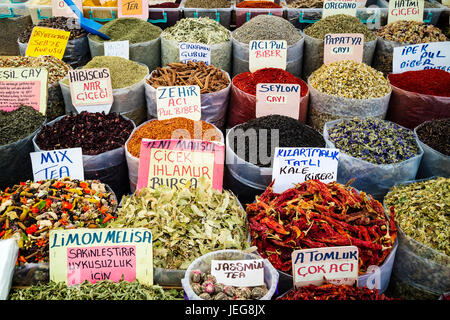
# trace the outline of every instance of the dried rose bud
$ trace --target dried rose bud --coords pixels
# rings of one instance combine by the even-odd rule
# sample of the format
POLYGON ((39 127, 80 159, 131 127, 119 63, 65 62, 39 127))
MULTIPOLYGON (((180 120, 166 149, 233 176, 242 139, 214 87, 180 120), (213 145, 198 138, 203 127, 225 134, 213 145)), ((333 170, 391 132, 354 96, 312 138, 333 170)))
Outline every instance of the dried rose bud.
POLYGON ((223 284, 217 283, 215 284, 215 288, 214 292, 216 293, 220 293, 223 292, 225 286, 223 284))
POLYGON ((201 293, 203 294, 199 295, 200 298, 204 300, 211 300, 211 296, 207 293, 201 293))
POLYGON ((265 288, 260 287, 256 287, 252 289, 251 294, 252 299, 260 299, 268 292, 267 288, 263 287, 265 288))
POLYGON ((193 283, 192 282, 191 287, 193 291, 196 295, 200 295, 203 292, 202 287, 199 283, 193 283))
POLYGON ((210 281, 205 281, 202 285, 203 291, 207 293, 213 293, 215 288, 214 287, 214 283, 213 283, 210 281))
POLYGON ((214 284, 216 283, 216 279, 215 276, 214 276, 210 274, 209 273, 206 277, 206 281, 210 281, 214 283, 214 284))
POLYGON ((198 283, 200 283, 201 277, 201 271, 199 270, 193 270, 191 274, 191 282, 198 283))
POLYGON ((227 294, 228 296, 233 297, 236 295, 236 289, 234 287, 230 286, 225 286, 223 290, 223 292, 227 294))
POLYGON ((221 292, 220 292, 214 296, 214 300, 228 300, 229 298, 225 293, 221 292))

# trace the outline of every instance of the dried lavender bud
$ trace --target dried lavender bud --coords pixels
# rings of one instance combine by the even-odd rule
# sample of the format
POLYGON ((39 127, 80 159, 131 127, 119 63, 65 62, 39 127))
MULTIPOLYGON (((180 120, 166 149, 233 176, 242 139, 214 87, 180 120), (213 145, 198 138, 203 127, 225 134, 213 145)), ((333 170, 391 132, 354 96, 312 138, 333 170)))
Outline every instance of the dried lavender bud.
POLYGON ((223 292, 227 294, 228 296, 233 297, 236 295, 236 289, 234 287, 230 286, 225 286, 223 290, 223 292))
POLYGON ((229 298, 225 293, 221 292, 220 292, 214 296, 214 300, 229 300, 229 298))
POLYGON ((252 299, 260 299, 265 295, 267 294, 268 290, 265 286, 263 288, 259 287, 256 287, 252 289, 251 294, 252 299))
POLYGON ((211 296, 207 293, 203 293, 199 295, 200 298, 204 300, 211 300, 211 296))
POLYGON ((201 271, 199 270, 194 270, 193 272, 192 270, 191 277, 191 282, 198 283, 200 283, 201 279, 201 271))
POLYGON ((195 294, 199 296, 199 295, 203 293, 202 287, 201 284, 197 283, 191 283, 191 287, 195 294))
POLYGON ((219 294, 217 293, 222 293, 223 291, 225 286, 223 284, 217 283, 216 282, 214 289, 214 293, 219 294))

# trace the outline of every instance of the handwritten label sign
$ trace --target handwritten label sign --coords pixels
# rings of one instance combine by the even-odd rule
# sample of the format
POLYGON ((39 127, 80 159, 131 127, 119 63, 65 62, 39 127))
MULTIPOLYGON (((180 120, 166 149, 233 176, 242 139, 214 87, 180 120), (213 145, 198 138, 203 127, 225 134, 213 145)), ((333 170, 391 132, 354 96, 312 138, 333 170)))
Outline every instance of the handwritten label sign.
POLYGON ((388 24, 401 20, 406 21, 418 21, 423 22, 424 6, 424 0, 390 0, 388 10, 388 24))
POLYGON ((358 248, 355 246, 342 246, 338 247, 315 248, 311 249, 297 250, 292 252, 292 265, 294 286, 296 288, 312 284, 318 286, 324 283, 344 284, 351 285, 357 282, 359 269, 358 264, 358 248))
POLYGON ((324 0, 323 4, 323 8, 322 17, 323 18, 333 15, 341 14, 345 14, 353 16, 356 16, 356 12, 358 7, 358 0, 324 0))
POLYGON ((177 189, 189 183, 194 187, 197 187, 199 178, 203 177, 212 182, 212 187, 220 191, 222 190, 224 159, 224 145, 221 143, 197 140, 183 140, 179 139, 167 140, 156 140, 142 139, 138 176, 138 180, 137 189, 148 187, 154 189, 160 185, 165 185, 177 189))
MULTIPOLYGON (((57 17, 59 16, 71 18, 77 18, 77 16, 70 7, 66 4, 64 0, 53 0, 51 1, 52 9, 52 16, 57 17)), ((82 0, 72 0, 75 5, 78 9, 82 10, 82 0)))
POLYGON ((46 113, 47 104, 48 78, 48 71, 44 68, 0 68, 0 110, 7 111, 11 111, 17 109, 21 104, 30 106, 44 114, 46 113))
POLYGON ((27 48, 25 55, 28 56, 37 57, 46 55, 50 55, 62 60, 70 35, 70 31, 63 31, 65 30, 34 26, 27 48))
POLYGON ((211 61, 211 46, 199 43, 193 43, 181 42, 179 45, 179 58, 180 62, 187 63, 188 61, 199 62, 205 62, 206 65, 210 65, 211 61))
POLYGON ((120 18, 127 17, 131 17, 138 18, 143 20, 147 20, 149 15, 148 6, 148 0, 118 0, 118 17, 120 18))
POLYGON ((119 281, 123 276, 125 281, 132 281, 136 279, 147 285, 153 285, 153 272, 152 235, 150 229, 140 228, 108 229, 86 229, 58 230, 51 230, 49 239, 50 255, 50 279, 57 282, 65 282, 69 285, 79 284, 86 280, 91 283, 103 280, 119 281))
POLYGON ((251 287, 264 285, 264 259, 256 259, 252 260, 211 260, 211 274, 216 277, 217 282, 225 285, 241 287, 251 287))
POLYGON ((176 117, 184 117, 189 119, 198 121, 201 117, 201 102, 200 87, 197 85, 192 85, 188 86, 170 86, 158 87, 156 90, 158 120, 170 119, 176 117))
POLYGON ((394 47, 393 60, 393 73, 398 73, 410 71, 429 69, 441 69, 450 72, 450 42, 434 42, 430 43, 411 45, 399 47, 394 47))
POLYGON ((301 87, 299 84, 280 84, 258 83, 256 89, 256 118, 268 115, 282 115, 291 117, 295 119, 299 118, 301 87))
POLYGON ((326 34, 324 38, 324 64, 328 64, 336 61, 345 60, 352 60, 356 62, 362 62, 363 56, 364 38, 364 34, 348 34, 343 33, 339 34, 326 34))
POLYGON ((84 69, 70 70, 68 75, 69 79, 71 96, 72 103, 78 112, 86 111, 91 112, 102 112, 109 113, 113 102, 113 94, 111 82, 111 75, 108 68, 95 68, 93 69, 84 69))
POLYGON ((249 70, 252 72, 266 67, 279 68, 285 70, 287 62, 287 40, 252 40, 249 44, 249 70))
POLYGON ((107 56, 116 56, 121 57, 127 59, 129 59, 129 40, 126 40, 122 41, 105 41, 104 44, 104 55, 107 56))
POLYGON ((277 147, 275 150, 272 174, 272 179, 275 179, 273 191, 279 193, 291 188, 296 184, 312 179, 318 179, 325 183, 336 181, 339 156, 339 150, 330 148, 281 148, 277 147))
POLYGON ((48 151, 32 152, 30 154, 32 165, 34 181, 37 181, 51 179, 60 179, 66 177, 70 177, 74 179, 84 180, 83 162, 82 155, 82 148, 71 148, 69 149, 63 149, 48 151))

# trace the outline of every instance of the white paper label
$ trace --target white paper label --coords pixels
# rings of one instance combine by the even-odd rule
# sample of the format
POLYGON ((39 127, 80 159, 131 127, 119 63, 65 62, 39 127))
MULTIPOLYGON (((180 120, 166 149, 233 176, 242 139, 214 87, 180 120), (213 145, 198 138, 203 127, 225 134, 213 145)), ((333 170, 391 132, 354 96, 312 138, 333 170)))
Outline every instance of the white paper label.
POLYGON ((268 115, 282 115, 291 117, 295 119, 299 119, 301 88, 299 84, 280 84, 258 83, 256 90, 256 118, 268 115))
POLYGON ((253 260, 211 260, 211 274, 216 277, 217 282, 225 285, 241 287, 251 287, 264 285, 264 259, 257 259, 253 260))
POLYGON ((157 106, 158 120, 170 119, 176 117, 184 117, 193 120, 200 120, 201 116, 201 104, 200 87, 197 85, 193 85, 189 86, 174 86, 158 87, 156 91, 157 99, 157 106))
POLYGON ((279 68, 285 70, 287 62, 287 40, 252 40, 249 44, 249 70, 252 72, 264 68, 279 68))
POLYGON ((324 0, 323 5, 322 19, 323 18, 333 15, 342 14, 344 14, 354 16, 356 16, 356 13, 358 5, 358 1, 356 0, 324 0))
POLYGON ((424 8, 424 0, 390 0, 388 6, 388 24, 398 21, 416 21, 423 22, 424 8))
POLYGON ((121 57, 127 59, 129 59, 129 40, 126 40, 122 41, 105 41, 104 44, 104 55, 107 56, 114 56, 121 57))
POLYGON ((280 193, 298 184, 311 179, 317 179, 325 183, 336 181, 339 156, 339 150, 330 148, 282 148, 276 147, 275 152, 272 173, 272 177, 275 181, 273 187, 273 192, 280 193))
POLYGON ((83 162, 82 155, 82 148, 71 148, 69 149, 63 149, 48 151, 34 152, 30 153, 32 165, 34 181, 37 181, 51 179, 60 179, 65 177, 69 177, 72 179, 84 180, 83 162))
POLYGON ((195 62, 199 62, 203 61, 207 65, 211 65, 211 46, 199 43, 193 43, 181 42, 179 45, 179 58, 180 62, 186 63, 189 61, 195 62))
POLYGON ((450 72, 450 42, 431 42, 433 43, 418 44, 399 47, 394 47, 393 60, 393 73, 400 73, 408 71, 412 71, 428 69, 441 69, 450 72))

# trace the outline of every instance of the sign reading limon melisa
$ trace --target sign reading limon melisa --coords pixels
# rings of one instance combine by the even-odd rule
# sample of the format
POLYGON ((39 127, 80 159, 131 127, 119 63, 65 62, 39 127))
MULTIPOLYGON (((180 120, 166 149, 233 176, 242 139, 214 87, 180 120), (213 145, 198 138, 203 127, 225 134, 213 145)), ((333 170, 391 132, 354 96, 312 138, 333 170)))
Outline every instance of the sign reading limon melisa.
POLYGON ((389 0, 388 15, 388 24, 398 21, 416 21, 423 22, 424 8, 424 0, 389 0))
POLYGON ((299 120, 301 88, 299 84, 284 84, 258 83, 256 89, 256 118, 269 115, 282 115, 294 118, 299 120))
POLYGON ((324 64, 328 64, 336 61, 345 60, 352 60, 356 62, 362 62, 363 58, 364 36, 363 34, 326 34, 324 38, 324 64))
POLYGON ((249 70, 252 72, 264 68, 279 68, 285 70, 287 62, 287 40, 252 40, 249 44, 249 70))
POLYGON ((393 73, 400 73, 408 71, 412 71, 430 69, 439 69, 450 72, 450 41, 445 42, 434 42, 422 44, 418 44, 399 47, 394 47, 393 60, 393 73))

